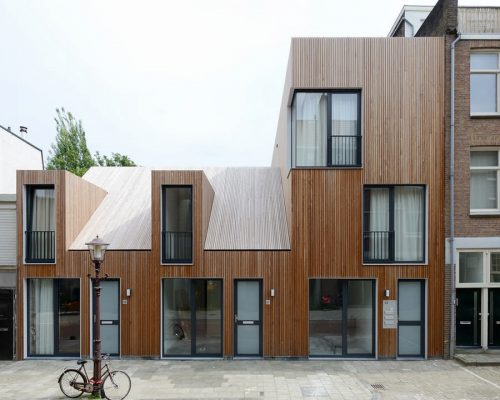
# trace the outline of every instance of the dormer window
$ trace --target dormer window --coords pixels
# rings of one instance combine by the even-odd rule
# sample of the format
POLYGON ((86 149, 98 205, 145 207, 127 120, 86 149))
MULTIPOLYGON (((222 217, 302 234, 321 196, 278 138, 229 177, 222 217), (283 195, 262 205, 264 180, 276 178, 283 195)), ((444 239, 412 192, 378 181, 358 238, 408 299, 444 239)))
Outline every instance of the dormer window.
POLYGON ((361 94, 359 90, 349 91, 317 92, 295 92, 292 108, 293 163, 293 167, 361 167, 361 94))
POLYGON ((25 263, 55 263, 55 198, 53 186, 36 186, 26 186, 26 193, 25 246, 25 263))
POLYGON ((192 186, 167 185, 162 187, 162 263, 169 264, 179 264, 192 263, 192 241, 193 236, 192 221, 192 186))

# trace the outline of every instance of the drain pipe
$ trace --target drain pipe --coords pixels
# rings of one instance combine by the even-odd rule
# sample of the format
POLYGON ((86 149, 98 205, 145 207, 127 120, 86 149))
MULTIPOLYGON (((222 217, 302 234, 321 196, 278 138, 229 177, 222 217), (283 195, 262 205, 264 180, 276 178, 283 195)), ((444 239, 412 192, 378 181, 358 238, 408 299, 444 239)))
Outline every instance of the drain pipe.
POLYGON ((455 220, 454 215, 455 195, 454 197, 455 181, 455 158, 454 149, 455 145, 454 141, 455 133, 455 45, 461 38, 461 34, 459 33, 457 38, 451 43, 451 87, 450 110, 450 174, 449 178, 450 188, 450 234, 449 241, 450 263, 451 272, 450 277, 451 281, 450 285, 451 291, 450 328, 450 357, 453 358, 455 353, 456 333, 456 300, 455 271, 454 226, 455 220))

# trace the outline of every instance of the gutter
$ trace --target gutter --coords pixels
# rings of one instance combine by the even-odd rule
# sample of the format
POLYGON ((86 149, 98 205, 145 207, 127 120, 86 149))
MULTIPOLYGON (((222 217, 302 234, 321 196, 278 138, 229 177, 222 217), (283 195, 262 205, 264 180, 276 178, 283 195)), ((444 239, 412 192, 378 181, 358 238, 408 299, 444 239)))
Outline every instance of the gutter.
POLYGON ((457 38, 451 44, 451 79, 450 115, 450 174, 449 178, 450 184, 450 235, 449 240, 450 262, 451 273, 450 276, 451 282, 450 286, 451 292, 450 327, 450 356, 452 359, 455 353, 456 333, 456 298, 455 275, 455 261, 454 257, 455 253, 454 244, 454 226, 455 222, 454 213, 455 198, 454 194, 455 184, 455 152, 454 154, 455 140, 455 48, 456 44, 463 36, 459 33, 457 38))

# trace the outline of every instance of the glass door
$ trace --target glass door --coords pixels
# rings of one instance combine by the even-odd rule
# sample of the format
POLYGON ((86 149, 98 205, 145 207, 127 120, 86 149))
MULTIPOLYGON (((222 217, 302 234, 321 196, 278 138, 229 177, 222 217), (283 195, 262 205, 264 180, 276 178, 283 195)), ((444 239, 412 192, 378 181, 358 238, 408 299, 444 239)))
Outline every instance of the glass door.
MULTIPOLYGON (((108 354, 115 356, 119 356, 120 352, 120 288, 119 281, 108 279, 101 282, 100 316, 101 350, 103 354, 108 354)), ((95 296, 94 298, 94 306, 95 304, 95 296)))
POLYGON ((489 289, 489 305, 488 336, 488 347, 500 347, 500 289, 489 289))
POLYGON ((456 320, 456 346, 473 347, 479 347, 481 344, 481 289, 457 289, 456 292, 457 303, 456 320))
POLYGON ((425 357, 425 281, 421 280, 400 280, 398 286, 398 357, 425 357))
POLYGON ((262 325, 261 321, 262 311, 262 280, 235 280, 235 314, 234 318, 235 322, 234 328, 235 332, 235 356, 253 357, 262 356, 262 325))

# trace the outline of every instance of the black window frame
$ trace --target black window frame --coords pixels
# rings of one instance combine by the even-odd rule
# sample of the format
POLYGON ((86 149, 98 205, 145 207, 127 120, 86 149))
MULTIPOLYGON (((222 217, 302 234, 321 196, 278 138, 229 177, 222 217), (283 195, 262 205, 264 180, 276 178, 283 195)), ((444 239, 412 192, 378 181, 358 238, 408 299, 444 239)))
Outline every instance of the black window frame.
POLYGON ((362 132, 362 88, 356 88, 354 89, 299 89, 294 91, 291 106, 290 118, 292 119, 291 124, 292 128, 291 133, 293 137, 292 154, 292 168, 303 169, 320 169, 331 168, 356 169, 362 167, 362 157, 363 153, 362 148, 363 139, 362 132), (326 165, 322 166, 317 166, 297 165, 296 146, 296 122, 293 120, 294 116, 293 109, 295 101, 295 96, 299 93, 322 93, 327 95, 327 144, 326 165), (358 120, 356 134, 351 136, 357 138, 356 164, 332 164, 332 137, 346 137, 339 135, 332 135, 332 94, 348 94, 357 94, 357 112, 358 120))
POLYGON ((32 252, 32 242, 30 234, 34 231, 32 230, 33 218, 33 206, 34 194, 36 190, 46 190, 50 189, 54 191, 54 216, 57 227, 57 219, 55 199, 55 185, 51 184, 38 184, 34 185, 26 185, 25 189, 26 199, 25 206, 26 204, 26 223, 24 235, 24 262, 27 264, 54 264, 56 255, 56 231, 47 231, 44 233, 48 234, 49 242, 49 248, 50 246, 53 257, 51 258, 43 258, 29 257, 32 252))
POLYGON ((364 185, 363 190, 363 217, 362 215, 363 225, 362 239, 363 247, 363 263, 368 264, 425 264, 426 260, 427 248, 427 185, 421 184, 395 184, 393 185, 364 185), (423 189, 423 219, 422 250, 422 256, 420 260, 395 260, 395 237, 394 224, 395 208, 394 193, 396 187, 417 187, 423 189), (373 259, 367 257, 367 242, 370 238, 366 235, 373 231, 368 230, 369 226, 369 217, 370 213, 367 207, 370 203, 369 198, 369 190, 374 188, 389 189, 389 225, 388 238, 389 242, 388 251, 388 258, 384 259, 373 259))
POLYGON ((184 185, 172 184, 174 185, 167 184, 161 186, 161 260, 162 264, 193 264, 194 243, 193 245, 194 229, 193 220, 194 206, 193 195, 194 189, 193 185, 188 184, 184 185), (167 258, 166 237, 167 232, 166 229, 166 223, 165 212, 167 204, 166 203, 166 190, 170 188, 183 188, 190 189, 191 197, 191 206, 190 221, 191 229, 190 233, 191 247, 191 257, 182 259, 178 258, 167 258))

